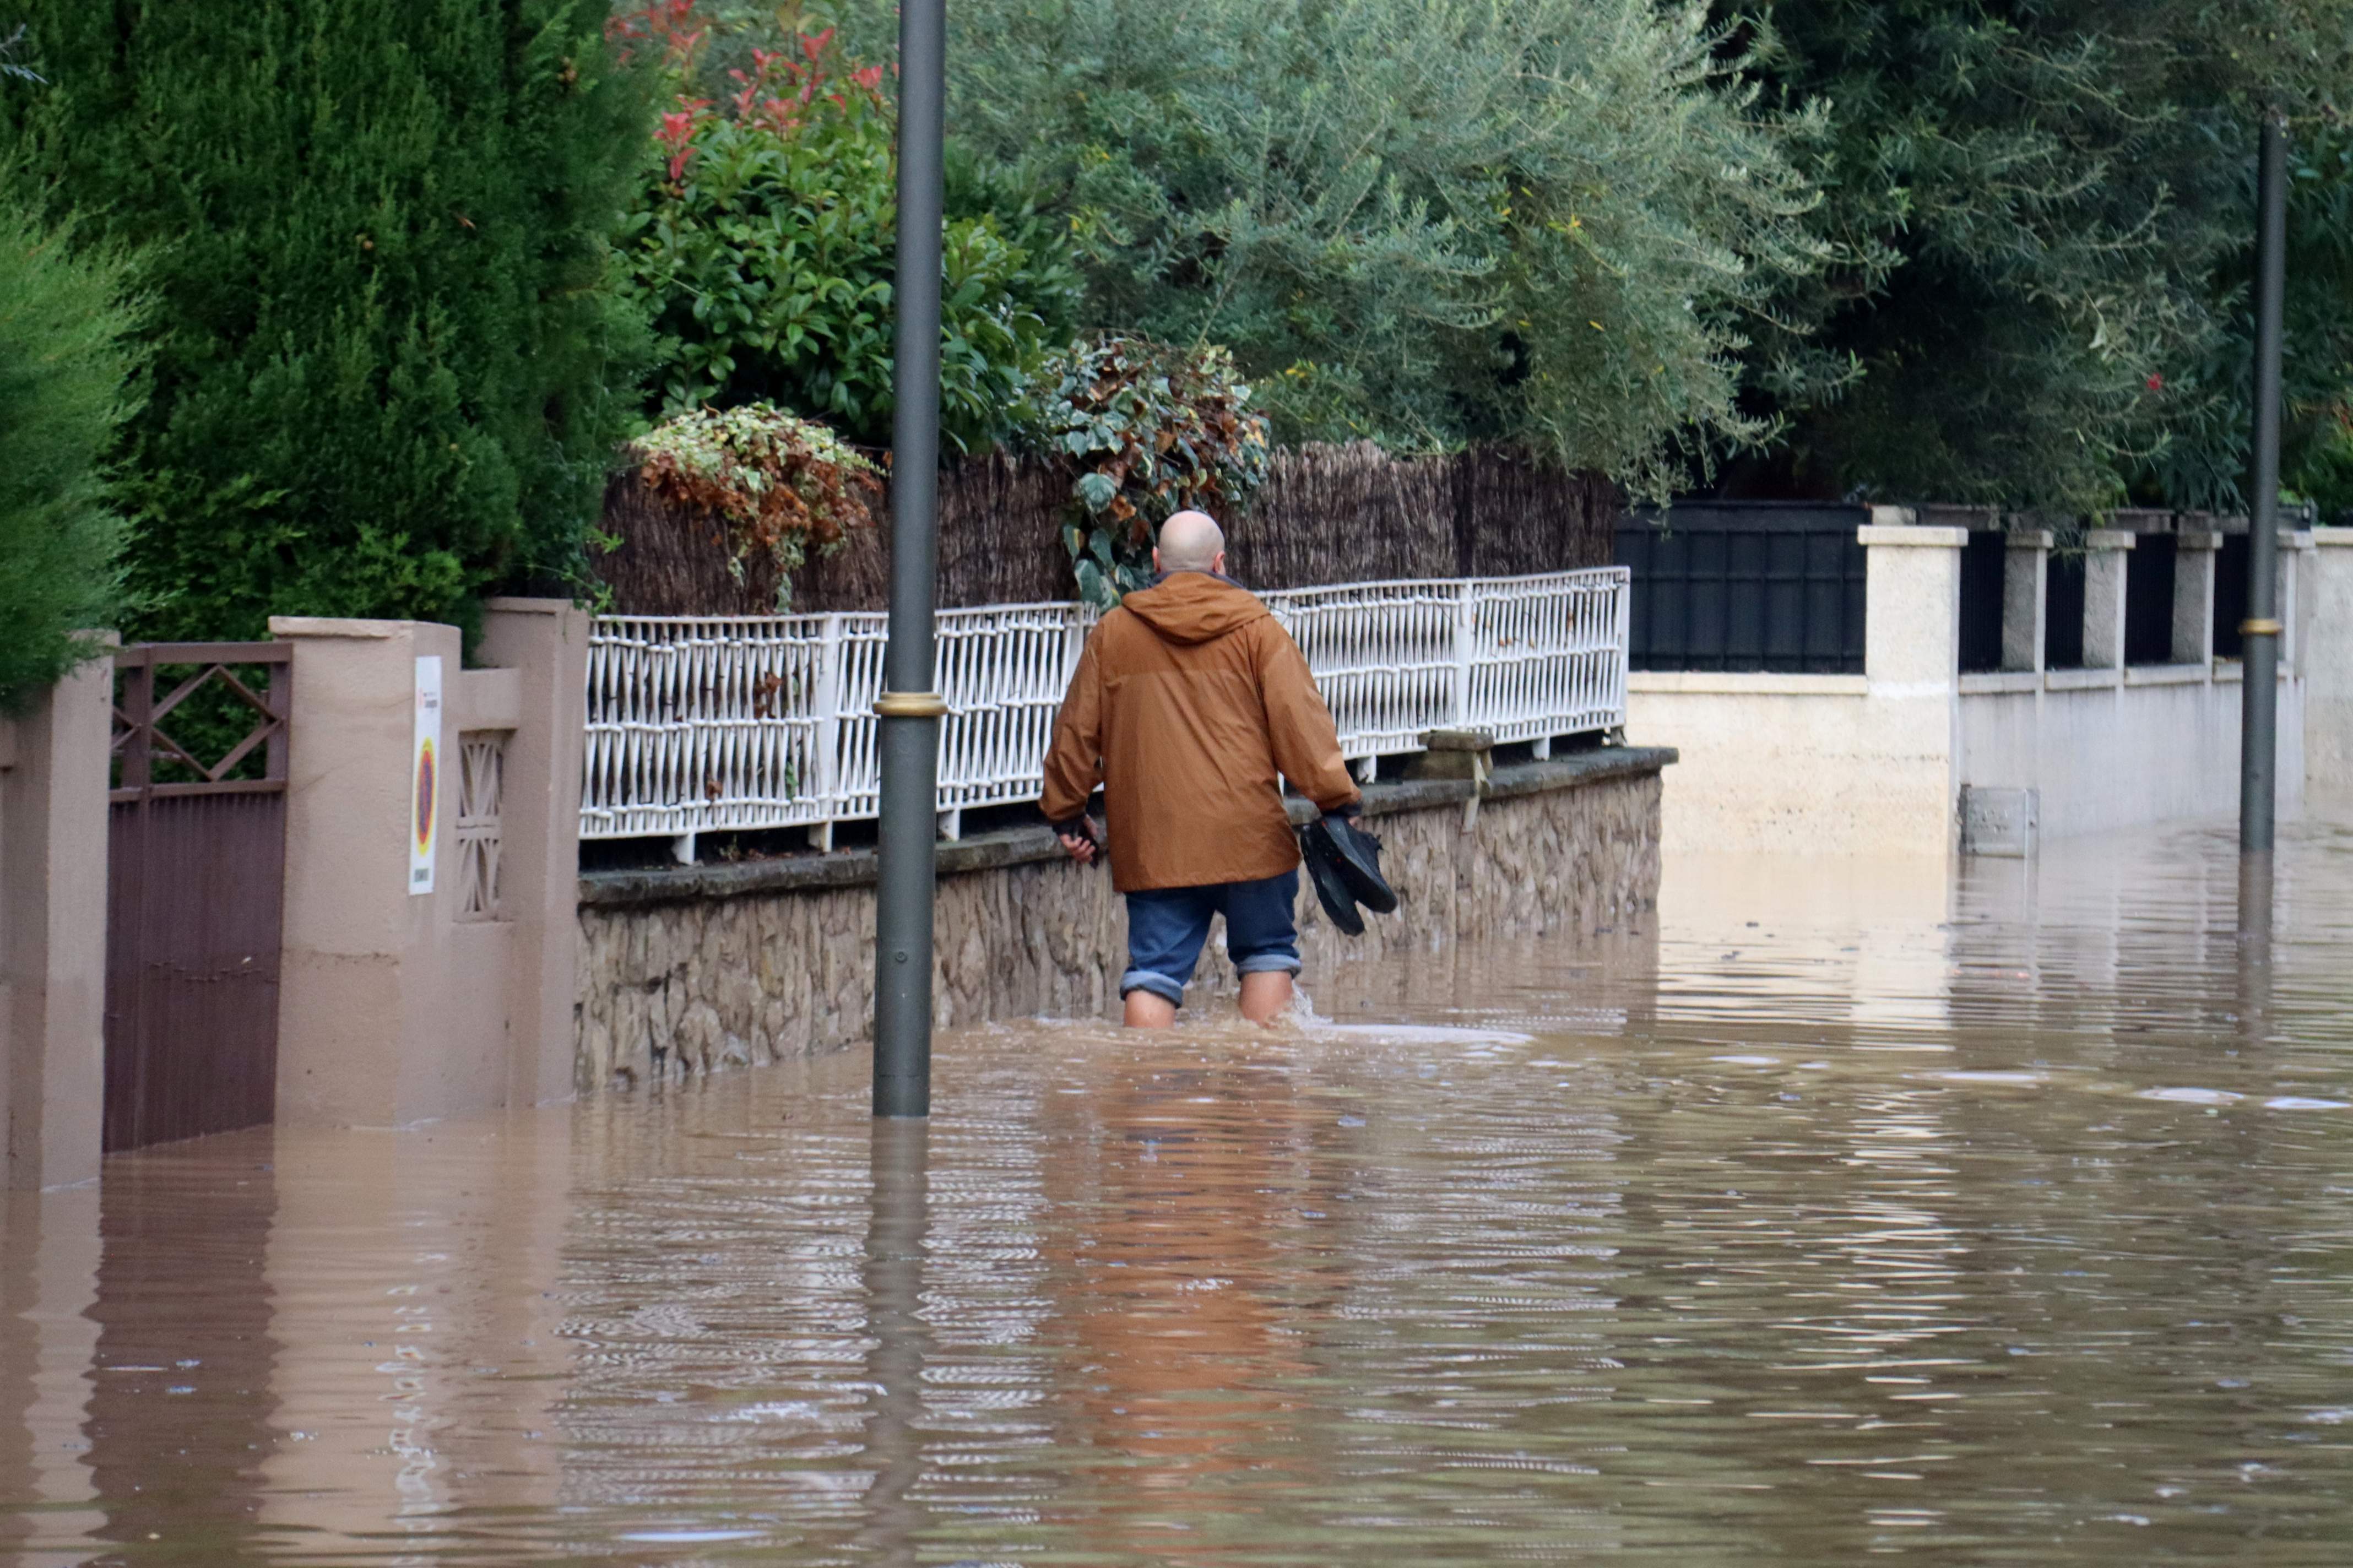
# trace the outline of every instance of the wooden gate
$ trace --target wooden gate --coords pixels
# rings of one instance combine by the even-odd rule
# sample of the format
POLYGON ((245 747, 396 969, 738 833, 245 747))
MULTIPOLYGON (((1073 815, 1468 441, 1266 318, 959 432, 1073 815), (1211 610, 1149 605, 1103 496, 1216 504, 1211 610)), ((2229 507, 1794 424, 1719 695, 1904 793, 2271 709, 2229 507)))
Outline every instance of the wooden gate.
POLYGON ((117 774, 111 799, 103 1147, 111 1152, 269 1122, 274 1110, 290 692, 290 647, 283 643, 136 645, 118 652, 113 743, 117 774))

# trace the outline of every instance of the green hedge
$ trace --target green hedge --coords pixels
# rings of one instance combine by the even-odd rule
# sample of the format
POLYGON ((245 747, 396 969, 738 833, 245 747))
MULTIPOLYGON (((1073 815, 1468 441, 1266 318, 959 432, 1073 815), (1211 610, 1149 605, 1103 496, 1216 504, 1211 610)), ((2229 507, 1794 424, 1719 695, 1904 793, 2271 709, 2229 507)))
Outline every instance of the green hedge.
POLYGON ((649 122, 646 82, 617 67, 603 37, 605 7, 589 0, 289 0, 230 7, 167 0, 17 0, 26 32, 18 58, 47 82, 0 94, 0 139, 43 184, 50 212, 77 211, 90 236, 152 247, 153 395, 125 442, 120 495, 133 526, 129 571, 147 637, 257 636, 270 613, 470 619, 479 594, 521 573, 574 570, 607 463, 634 411, 626 369, 644 333, 619 304, 609 245, 649 122))

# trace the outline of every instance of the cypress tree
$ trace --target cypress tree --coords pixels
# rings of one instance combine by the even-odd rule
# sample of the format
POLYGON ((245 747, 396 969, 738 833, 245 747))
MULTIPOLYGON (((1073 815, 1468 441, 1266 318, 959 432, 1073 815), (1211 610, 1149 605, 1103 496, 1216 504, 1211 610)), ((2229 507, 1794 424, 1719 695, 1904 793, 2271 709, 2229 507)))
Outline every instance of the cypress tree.
POLYGON ((645 88, 616 64, 603 37, 604 7, 583 0, 290 0, 232 6, 174 0, 15 0, 26 29, 19 56, 47 85, 0 100, 0 129, 56 210, 72 211, 92 234, 147 251, 153 398, 123 444, 120 498, 132 525, 129 573, 147 637, 257 636, 269 613, 469 619, 479 594, 515 576, 573 567, 630 400, 619 375, 640 332, 616 301, 607 241, 647 132, 645 88))

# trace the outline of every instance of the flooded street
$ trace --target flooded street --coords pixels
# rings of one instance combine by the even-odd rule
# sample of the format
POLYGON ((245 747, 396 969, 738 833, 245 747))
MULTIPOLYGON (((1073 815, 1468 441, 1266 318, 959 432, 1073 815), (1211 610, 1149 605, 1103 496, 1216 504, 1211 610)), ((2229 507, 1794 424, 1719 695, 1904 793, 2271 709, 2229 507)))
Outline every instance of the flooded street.
POLYGON ((2353 827, 2285 828, 2270 963, 2244 961, 2234 932, 2235 841, 2226 826, 2048 846, 2041 864, 1672 863, 1656 929, 1437 954, 1393 970, 1307 978, 1327 1026, 1272 1037, 1217 1021, 1150 1040, 1071 1022, 958 1032, 938 1041, 934 1121, 872 1130, 864 1053, 605 1098, 527 1117, 393 1132, 233 1134, 111 1161, 102 1187, 8 1199, 0 1262, 0 1552, 24 1563, 1202 1564, 1837 1562, 1879 1552, 1934 1563, 2337 1563, 2353 1544, 2353 827))

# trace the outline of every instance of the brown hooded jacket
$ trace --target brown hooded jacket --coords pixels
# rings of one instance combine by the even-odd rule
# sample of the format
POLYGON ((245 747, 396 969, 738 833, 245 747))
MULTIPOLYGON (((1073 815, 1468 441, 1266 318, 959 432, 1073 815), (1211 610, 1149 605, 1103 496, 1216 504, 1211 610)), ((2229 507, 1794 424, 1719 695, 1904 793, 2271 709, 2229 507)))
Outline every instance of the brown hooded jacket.
POLYGON ((1282 801, 1278 774, 1328 812, 1361 798, 1342 758, 1333 721, 1298 647, 1261 602, 1237 584, 1203 573, 1183 571, 1127 596, 1091 634, 1060 713, 1045 767, 1042 807, 1049 820, 1060 825, 1079 816, 1097 783, 1104 785, 1113 883, 1121 892, 1265 879, 1295 868, 1300 854, 1282 801))

